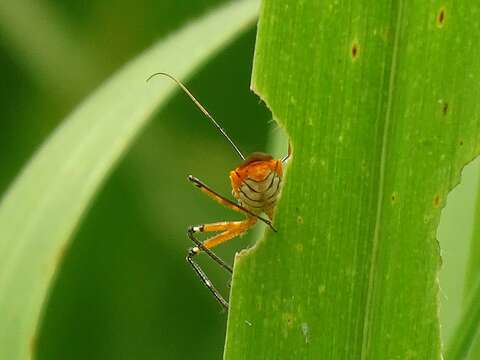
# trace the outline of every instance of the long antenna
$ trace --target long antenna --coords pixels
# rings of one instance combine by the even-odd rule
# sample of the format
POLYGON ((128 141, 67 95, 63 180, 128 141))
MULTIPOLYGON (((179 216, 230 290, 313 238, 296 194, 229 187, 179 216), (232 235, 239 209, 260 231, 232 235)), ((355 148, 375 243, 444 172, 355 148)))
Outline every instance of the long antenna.
POLYGON ((162 75, 167 77, 176 82, 180 87, 191 99, 196 105, 212 122, 228 141, 240 157, 244 160, 246 159, 243 154, 233 141, 227 134, 224 129, 220 126, 208 112, 183 84, 177 79, 171 75, 167 73, 161 72, 157 72, 150 76, 147 80, 148 81, 154 77, 158 75, 162 75))

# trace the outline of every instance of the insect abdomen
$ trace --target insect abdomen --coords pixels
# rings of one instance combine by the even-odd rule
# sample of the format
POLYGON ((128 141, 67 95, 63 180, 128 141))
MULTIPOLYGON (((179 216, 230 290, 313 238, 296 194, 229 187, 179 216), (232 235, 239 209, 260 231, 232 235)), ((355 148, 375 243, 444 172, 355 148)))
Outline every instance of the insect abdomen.
POLYGON ((281 161, 271 159, 271 160, 256 161, 245 164, 230 173, 231 178, 233 194, 238 200, 240 204, 249 210, 255 213, 265 212, 270 216, 276 203, 280 190, 282 167, 281 161))
POLYGON ((248 178, 243 181, 239 188, 239 199, 242 205, 255 212, 259 212, 266 211, 274 207, 278 196, 280 183, 280 178, 276 172, 272 171, 264 180, 258 181, 248 178))

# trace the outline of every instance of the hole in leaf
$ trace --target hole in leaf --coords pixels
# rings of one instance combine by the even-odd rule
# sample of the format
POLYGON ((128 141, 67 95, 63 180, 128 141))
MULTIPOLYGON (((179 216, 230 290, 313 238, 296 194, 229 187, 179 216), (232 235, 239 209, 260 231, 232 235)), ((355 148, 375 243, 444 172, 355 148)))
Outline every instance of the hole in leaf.
POLYGON ((441 213, 437 234, 441 249, 442 263, 439 276, 440 290, 438 298, 439 302, 442 342, 448 344, 454 335, 456 327, 460 318, 465 296, 469 296, 469 290, 473 290, 470 280, 465 277, 469 257, 475 229, 475 223, 476 211, 480 210, 477 205, 480 180, 480 156, 463 168, 459 184, 449 192, 448 196, 443 201, 445 206, 441 213))

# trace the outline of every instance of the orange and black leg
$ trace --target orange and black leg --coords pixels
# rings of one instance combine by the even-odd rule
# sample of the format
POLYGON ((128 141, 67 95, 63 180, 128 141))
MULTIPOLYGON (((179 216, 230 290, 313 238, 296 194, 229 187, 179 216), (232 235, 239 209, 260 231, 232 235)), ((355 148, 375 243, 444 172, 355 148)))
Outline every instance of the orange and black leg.
POLYGON ((277 232, 270 220, 266 219, 236 203, 218 194, 197 178, 189 174, 188 178, 193 184, 203 192, 209 196, 214 200, 232 210, 237 211, 243 213, 248 217, 253 217, 263 222, 269 226, 273 231, 277 232))
POLYGON ((209 279, 208 277, 198 264, 192 258, 203 251, 230 273, 232 273, 232 268, 228 265, 211 250, 214 247, 222 243, 241 235, 254 225, 257 219, 253 217, 250 217, 243 221, 227 222, 223 222, 193 226, 188 229, 188 237, 197 245, 190 249, 186 259, 200 278, 204 284, 225 309, 228 309, 228 303, 222 296, 209 279), (198 232, 220 232, 220 233, 202 242, 193 235, 198 232))

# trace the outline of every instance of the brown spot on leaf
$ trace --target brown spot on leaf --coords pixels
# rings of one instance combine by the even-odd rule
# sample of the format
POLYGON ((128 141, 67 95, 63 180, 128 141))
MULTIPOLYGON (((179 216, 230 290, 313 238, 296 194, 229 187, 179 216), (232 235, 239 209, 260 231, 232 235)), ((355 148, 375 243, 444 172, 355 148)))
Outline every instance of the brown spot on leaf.
POLYGON ((433 203, 436 208, 438 208, 439 207, 441 203, 441 199, 439 194, 437 194, 434 196, 433 203))
POLYGON ((460 146, 463 146, 464 145, 464 141, 462 140, 460 140, 459 143, 460 146))
POLYGON ((398 194, 397 192, 393 192, 391 195, 391 203, 393 204, 397 202, 398 200, 398 194))
POLYGON ((444 25, 446 16, 446 12, 445 7, 442 6, 439 11, 437 15, 436 20, 437 27, 442 28, 444 25))
POLYGON ((295 245, 295 250, 299 253, 303 253, 304 247, 302 243, 298 243, 296 244, 295 245))
POLYGON ((360 49, 359 45, 355 40, 352 44, 351 51, 351 55, 353 60, 355 60, 357 59, 359 55, 359 51, 360 49))
POLYGON ((295 315, 294 315, 291 313, 284 313, 283 315, 283 319, 285 322, 287 326, 287 327, 292 328, 294 324, 296 319, 295 320, 295 315))
POLYGON ((449 104, 446 102, 444 102, 442 109, 443 115, 447 115, 449 107, 449 104))

